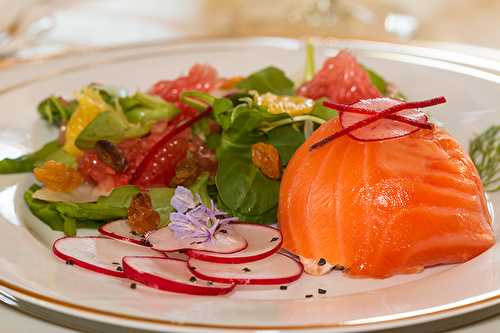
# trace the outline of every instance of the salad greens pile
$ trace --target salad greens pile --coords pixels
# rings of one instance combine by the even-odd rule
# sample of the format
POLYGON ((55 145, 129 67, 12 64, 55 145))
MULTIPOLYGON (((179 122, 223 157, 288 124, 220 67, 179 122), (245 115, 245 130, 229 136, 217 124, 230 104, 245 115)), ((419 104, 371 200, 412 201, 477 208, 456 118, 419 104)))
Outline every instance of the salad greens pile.
MULTIPOLYGON (((279 154, 281 170, 285 169, 295 151, 315 129, 325 122, 337 116, 335 111, 323 106, 323 99, 315 101, 309 112, 293 116, 288 112, 274 113, 259 101, 258 97, 268 94, 275 96, 293 96, 297 88, 292 80, 279 68, 271 66, 255 72, 240 81, 230 95, 219 97, 198 91, 184 91, 180 97, 180 102, 199 111, 211 106, 212 114, 196 122, 190 131, 216 154, 217 168, 215 175, 203 171, 189 187, 192 192, 199 194, 206 206, 212 201, 216 203, 218 208, 241 220, 269 224, 276 222, 280 180, 267 177, 252 161, 252 146, 257 143, 265 143, 273 146, 279 154), (214 132, 212 128, 215 122, 222 130, 214 132)), ((159 121, 174 119, 181 112, 176 105, 156 96, 140 92, 130 95, 111 89, 95 85, 91 85, 82 89, 81 94, 92 93, 105 103, 105 107, 78 134, 74 141, 76 148, 82 151, 96 148, 99 142, 117 144, 127 139, 144 137, 149 134, 153 125, 159 121)), ((78 228, 94 228, 110 220, 125 218, 132 199, 141 189, 132 185, 117 187, 107 196, 102 196, 95 202, 85 203, 63 202, 51 202, 33 198, 33 194, 42 187, 35 183, 25 192, 24 199, 33 214, 53 229, 73 236, 78 228)), ((0 160, 0 173, 29 172, 46 161, 53 160, 74 169, 78 169, 78 159, 67 151, 57 139, 48 143, 36 152, 13 159, 0 160)), ((57 96, 49 96, 38 105, 38 113, 50 126, 69 126, 78 114, 82 105, 79 99, 67 100, 57 96)), ((169 203, 175 188, 164 186, 147 189, 154 208, 160 215, 162 226, 169 223, 169 214, 173 211, 169 203)), ((388 83, 376 73, 367 69, 372 82, 381 93, 388 95, 391 89, 388 83)), ((308 45, 305 78, 310 81, 315 72, 313 48, 308 45)))

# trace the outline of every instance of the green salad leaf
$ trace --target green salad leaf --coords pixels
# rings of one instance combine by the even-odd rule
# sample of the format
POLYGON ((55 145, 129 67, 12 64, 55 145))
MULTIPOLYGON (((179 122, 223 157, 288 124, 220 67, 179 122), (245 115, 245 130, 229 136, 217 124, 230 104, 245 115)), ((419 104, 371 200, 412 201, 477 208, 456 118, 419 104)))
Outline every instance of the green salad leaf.
POLYGON ((280 160, 283 167, 287 165, 289 161, 295 152, 305 140, 304 133, 298 130, 292 126, 282 126, 276 128, 272 130, 267 133, 268 137, 267 143, 272 144, 278 151, 280 155, 280 160))
POLYGON ((96 228, 103 222, 86 219, 87 220, 80 220, 65 216, 59 212, 57 208, 59 203, 53 203, 40 200, 33 198, 33 193, 40 189, 40 186, 35 184, 28 189, 24 194, 24 199, 30 210, 35 216, 48 225, 51 229, 59 231, 68 231, 69 235, 74 235, 74 231, 77 228, 96 228), (76 226, 75 229, 71 226, 74 222, 76 226))
POLYGON ((118 100, 128 121, 132 123, 146 123, 155 122, 161 120, 170 120, 179 114, 180 110, 173 104, 165 101, 159 97, 139 92, 138 92, 133 95, 122 98, 118 100))
POLYGON ((271 114, 264 108, 249 102, 243 103, 236 106, 228 99, 219 99, 214 102, 214 116, 223 129, 220 146, 217 151, 218 163, 218 169, 215 181, 218 193, 218 202, 225 211, 241 219, 261 223, 274 223, 276 218, 275 214, 271 219, 269 212, 276 208, 278 201, 280 181, 267 178, 252 162, 252 145, 259 142, 264 142, 275 144, 285 163, 289 160, 294 146, 298 146, 304 139, 303 134, 292 129, 292 123, 277 127, 267 132, 262 129, 267 128, 272 124, 287 119, 291 119, 288 114, 271 114), (284 138, 278 138, 281 134, 284 138))
POLYGON ((170 203, 171 200, 176 190, 172 188, 162 187, 158 187, 156 188, 151 188, 148 192, 149 196, 150 196, 153 208, 159 213, 160 217, 160 227, 168 225, 170 221, 169 217, 170 213, 174 212, 174 210, 170 203))
POLYGON ((76 158, 72 155, 68 153, 61 147, 48 155, 44 158, 39 160, 35 162, 35 167, 41 167, 45 162, 50 160, 58 162, 64 164, 69 167, 75 169, 77 168, 77 163, 76 158))
MULTIPOLYGON (((109 221, 128 217, 128 209, 133 198, 140 191, 137 187, 129 185, 116 188, 111 192, 109 196, 102 196, 96 202, 92 203, 49 202, 32 198, 34 193, 41 187, 35 184, 28 189, 24 195, 25 201, 32 213, 54 230, 68 232, 81 228, 96 228, 100 225, 109 221)), ((153 188, 148 191, 152 201, 153 207, 160 215, 162 225, 166 225, 169 221, 168 217, 172 209, 170 205, 170 200, 175 190, 171 188, 153 188)))
MULTIPOLYGON (((137 187, 130 185, 123 186, 115 188, 108 196, 100 196, 96 202, 90 203, 49 202, 33 198, 33 194, 42 187, 34 183, 25 193, 24 198, 26 203, 33 214, 54 230, 65 232, 68 235, 74 235, 79 228, 96 228, 100 225, 113 220, 127 218, 130 205, 134 196, 141 191, 137 187)), ((170 213, 174 211, 170 203, 175 192, 175 188, 161 187, 157 187, 147 190, 154 210, 158 212, 160 216, 160 227, 168 225, 170 213)), ((209 180, 209 173, 202 173, 190 188, 194 192, 199 194, 205 204, 209 205, 210 201, 207 188, 209 180)))
POLYGON ((84 150, 94 148, 97 141, 104 140, 114 143, 118 143, 126 139, 141 137, 149 133, 150 128, 150 124, 133 124, 128 121, 120 111, 114 110, 116 111, 108 111, 101 113, 84 128, 75 141, 75 145, 79 148, 84 150))
POLYGON ((254 90, 261 94, 269 92, 278 95, 293 95, 294 91, 294 84, 281 69, 271 66, 270 66, 251 74, 246 78, 237 84, 237 88, 247 92, 254 90))
POLYGON ((60 126, 68 122, 68 121, 78 105, 78 102, 75 100, 67 101, 60 97, 53 96, 49 96, 49 97, 40 102, 37 109, 41 117, 45 120, 51 125, 60 126))
POLYGON ((41 148, 39 150, 29 154, 24 155, 14 159, 10 158, 6 158, 0 161, 0 174, 5 174, 27 172, 31 172, 38 162, 45 161, 48 157, 57 152, 60 151, 61 145, 55 140, 46 144, 41 148))
POLYGON ((216 177, 216 182, 220 198, 225 207, 229 208, 229 213, 239 217, 243 214, 248 215, 259 216, 278 204, 279 186, 279 181, 270 179, 263 175, 257 167, 252 163, 251 156, 251 146, 238 148, 236 147, 225 148, 219 155, 219 165, 216 177))
POLYGON ((326 99, 327 98, 321 98, 317 100, 316 100, 312 111, 309 115, 315 116, 324 120, 329 120, 333 118, 336 118, 338 115, 337 111, 330 108, 324 106, 323 104, 326 99))

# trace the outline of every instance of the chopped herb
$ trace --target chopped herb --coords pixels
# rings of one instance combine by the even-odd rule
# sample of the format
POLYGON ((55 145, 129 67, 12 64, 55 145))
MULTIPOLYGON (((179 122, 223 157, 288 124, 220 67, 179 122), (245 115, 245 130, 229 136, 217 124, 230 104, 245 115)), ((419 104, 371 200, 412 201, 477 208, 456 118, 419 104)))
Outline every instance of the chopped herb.
POLYGON ((119 265, 119 263, 117 262, 112 262, 112 265, 119 265))
POLYGON ((314 296, 312 294, 309 294, 305 295, 305 298, 311 298, 314 296))
POLYGON ((208 281, 207 284, 207 285, 212 286, 213 284, 213 282, 212 281, 208 281))
POLYGON ((327 290, 320 288, 318 290, 319 295, 320 294, 326 294, 327 292, 327 290))
POLYGON ((190 245, 198 245, 204 243, 201 241, 193 241, 195 242, 191 242, 190 245))
POLYGON ((137 288, 137 284, 135 283, 131 283, 130 286, 131 289, 136 289, 137 288))
POLYGON ((273 237, 271 240, 271 242, 275 242, 275 241, 279 240, 279 237, 273 237))
POLYGON ((324 266, 326 264, 326 260, 324 258, 320 258, 318 262, 319 267, 320 266, 324 266))
POLYGON ((70 260, 66 260, 66 264, 69 265, 74 265, 74 262, 70 260))
POLYGON ((192 276, 190 279, 190 282, 194 282, 193 283, 197 281, 196 277, 192 276))
POLYGON ((116 271, 122 272, 123 270, 121 266, 117 266, 119 267, 116 267, 116 271))
POLYGON ((288 287, 286 285, 282 285, 281 287, 280 285, 280 290, 287 290, 288 287))
POLYGON ((251 270, 249 268, 245 267, 242 269, 244 272, 250 272, 251 270))
POLYGON ((342 265, 335 265, 333 268, 333 270, 344 271, 345 269, 346 268, 342 265))
POLYGON ((183 254, 184 254, 188 251, 186 250, 179 250, 178 253, 183 254))
POLYGON ((227 234, 227 230, 223 229, 219 230, 220 234, 221 233, 227 234))
POLYGON ((133 236, 138 236, 139 234, 132 230, 131 232, 130 230, 130 234, 135 235, 133 236))

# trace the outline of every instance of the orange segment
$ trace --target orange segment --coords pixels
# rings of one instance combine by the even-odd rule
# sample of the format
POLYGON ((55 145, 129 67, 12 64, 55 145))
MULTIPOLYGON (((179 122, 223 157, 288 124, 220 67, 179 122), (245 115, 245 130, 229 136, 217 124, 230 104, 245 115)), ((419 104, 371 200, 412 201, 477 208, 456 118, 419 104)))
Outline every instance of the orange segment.
POLYGON ((79 104, 78 107, 68 122, 66 127, 65 136, 65 143, 63 148, 66 152, 75 156, 81 155, 82 151, 75 146, 75 141, 84 128, 102 112, 111 110, 110 106, 104 102, 97 89, 88 86, 76 95, 79 104))

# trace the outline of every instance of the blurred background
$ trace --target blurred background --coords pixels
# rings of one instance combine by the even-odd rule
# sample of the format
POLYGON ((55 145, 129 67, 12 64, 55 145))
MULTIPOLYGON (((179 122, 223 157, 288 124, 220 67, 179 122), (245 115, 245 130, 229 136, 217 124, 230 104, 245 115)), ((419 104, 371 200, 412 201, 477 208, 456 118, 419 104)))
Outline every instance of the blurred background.
POLYGON ((500 10, 500 1, 492 0, 290 0, 93 0, 0 0, 0 41, 0 67, 24 60, 89 48, 106 47, 196 36, 282 36, 295 37, 318 36, 361 39, 430 45, 439 43, 439 47, 456 48, 458 44, 469 44, 481 47, 500 48, 500 30, 497 26, 500 10))

